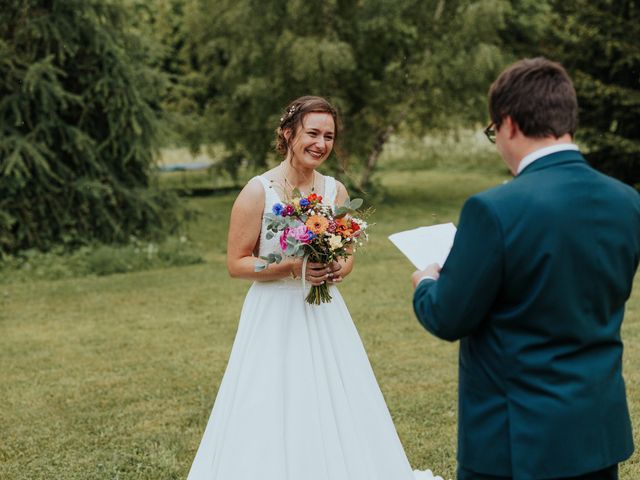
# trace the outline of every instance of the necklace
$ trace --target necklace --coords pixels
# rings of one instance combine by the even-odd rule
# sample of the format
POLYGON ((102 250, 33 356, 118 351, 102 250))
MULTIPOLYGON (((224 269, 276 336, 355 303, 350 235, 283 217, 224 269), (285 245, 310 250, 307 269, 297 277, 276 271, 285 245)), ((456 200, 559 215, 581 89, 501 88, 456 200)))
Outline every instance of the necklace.
MULTIPOLYGON (((292 190, 298 189, 298 187, 293 185, 292 183, 287 177, 286 173, 283 170, 283 176, 285 183, 285 185, 288 185, 292 190)), ((315 171, 313 171, 312 174, 312 184, 310 192, 315 192, 315 171)), ((309 179, 305 177, 305 183, 307 183, 309 179)), ((284 164, 281 164, 283 167, 284 169, 284 164)))

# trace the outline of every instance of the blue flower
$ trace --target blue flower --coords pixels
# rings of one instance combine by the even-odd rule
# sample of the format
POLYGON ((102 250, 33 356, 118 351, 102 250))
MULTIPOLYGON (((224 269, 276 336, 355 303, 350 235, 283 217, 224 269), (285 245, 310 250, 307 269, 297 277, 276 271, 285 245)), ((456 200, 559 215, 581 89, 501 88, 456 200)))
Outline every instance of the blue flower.
POLYGON ((272 208, 272 211, 274 215, 281 216, 284 209, 283 205, 279 203, 275 203, 272 208))
POLYGON ((301 207, 305 207, 309 205, 310 203, 308 199, 304 198, 303 197, 300 201, 300 205, 301 207))

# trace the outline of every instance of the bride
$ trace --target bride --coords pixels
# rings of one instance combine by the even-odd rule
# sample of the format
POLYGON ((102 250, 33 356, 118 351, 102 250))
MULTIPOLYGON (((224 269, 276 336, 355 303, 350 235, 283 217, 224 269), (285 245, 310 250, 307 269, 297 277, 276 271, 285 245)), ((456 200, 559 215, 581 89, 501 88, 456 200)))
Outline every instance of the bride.
POLYGON ((302 260, 286 259, 259 272, 254 271, 258 257, 279 250, 278 238, 266 239, 262 216, 297 189, 304 195, 315 193, 323 197, 323 203, 341 205, 348 197, 345 187, 334 179, 316 172, 330 154, 338 135, 337 111, 324 98, 308 96, 296 99, 287 107, 277 130, 276 148, 285 159, 278 166, 251 180, 240 193, 232 209, 228 236, 227 265, 231 277, 253 280, 244 303, 232 352, 207 425, 187 480, 395 480, 432 479, 431 472, 412 472, 362 344, 348 311, 335 285, 343 280, 353 269, 353 257, 330 264, 307 263, 305 281, 313 286, 328 282, 333 301, 317 306, 306 304, 301 278, 302 260))

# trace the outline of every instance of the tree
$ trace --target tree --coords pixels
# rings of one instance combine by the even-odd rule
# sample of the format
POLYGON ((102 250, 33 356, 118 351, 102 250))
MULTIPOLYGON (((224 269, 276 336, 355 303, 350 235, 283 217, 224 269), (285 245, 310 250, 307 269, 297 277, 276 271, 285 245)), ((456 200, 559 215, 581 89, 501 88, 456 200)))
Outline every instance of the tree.
POLYGON ((71 245, 92 241, 115 242, 127 240, 131 234, 148 235, 163 229, 171 222, 168 198, 149 186, 159 107, 157 101, 162 91, 164 79, 146 65, 148 50, 127 25, 128 10, 119 3, 95 0, 3 0, 0 21, 0 251, 11 252, 26 248, 46 249, 56 242, 71 245))
POLYGON ((367 188, 386 140, 401 125, 409 125, 417 135, 431 128, 447 128, 461 120, 486 119, 485 95, 488 83, 505 60, 499 50, 497 33, 509 3, 498 0, 392 0, 331 0, 323 2, 306 2, 302 0, 200 0, 187 19, 193 47, 203 74, 214 87, 207 101, 206 114, 211 141, 223 142, 231 153, 229 157, 234 164, 240 158, 255 165, 264 165, 271 149, 273 134, 283 107, 294 98, 307 94, 327 96, 340 108, 345 125, 340 154, 360 176, 352 182, 361 188, 367 188))
POLYGON ((606 0, 565 2, 560 0, 512 0, 513 10, 528 13, 510 18, 502 33, 505 41, 518 57, 542 55, 561 62, 572 76, 577 93, 580 111, 580 124, 576 138, 585 148, 585 157, 596 168, 640 189, 640 41, 640 3, 636 0, 606 0))
POLYGON ((640 3, 636 0, 603 0, 591 1, 579 0, 574 2, 554 2, 557 9, 555 24, 563 27, 555 31, 551 51, 566 66, 573 76, 580 106, 580 138, 589 146, 585 157, 595 167, 640 189, 640 3))
POLYGON ((160 100, 163 114, 162 133, 165 147, 171 144, 186 145, 195 153, 200 149, 201 144, 207 140, 203 126, 203 116, 207 98, 216 92, 210 88, 213 82, 202 75, 198 57, 195 53, 195 45, 191 40, 186 19, 198 4, 188 0, 125 0, 135 13, 133 19, 138 34, 153 39, 154 54, 150 58, 152 66, 162 72, 167 78, 167 87, 160 100))

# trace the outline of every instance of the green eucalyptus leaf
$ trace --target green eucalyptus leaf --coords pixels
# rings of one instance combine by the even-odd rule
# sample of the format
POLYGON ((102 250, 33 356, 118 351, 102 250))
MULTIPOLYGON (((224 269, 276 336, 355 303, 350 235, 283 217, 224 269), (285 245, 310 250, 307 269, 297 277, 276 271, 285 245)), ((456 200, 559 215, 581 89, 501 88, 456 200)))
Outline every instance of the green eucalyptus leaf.
POLYGON ((334 215, 335 218, 340 218, 344 216, 348 213, 349 210, 347 208, 343 207, 340 207, 335 210, 334 215))
POLYGON ((298 220, 292 217, 287 217, 287 226, 291 228, 296 228, 294 227, 298 226, 299 222, 298 220))
POLYGON ((349 202, 349 209, 353 210, 357 210, 359 208, 363 205, 363 199, 359 198, 357 198, 349 202))
POLYGON ((256 263, 254 267, 254 272, 260 272, 266 269, 268 265, 269 264, 266 264, 256 263))

